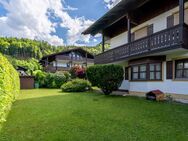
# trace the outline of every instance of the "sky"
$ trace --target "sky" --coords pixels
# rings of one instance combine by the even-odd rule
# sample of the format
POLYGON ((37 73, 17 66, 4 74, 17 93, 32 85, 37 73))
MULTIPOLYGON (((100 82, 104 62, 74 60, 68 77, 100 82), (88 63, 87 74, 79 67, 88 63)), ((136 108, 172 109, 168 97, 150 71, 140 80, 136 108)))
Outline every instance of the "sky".
POLYGON ((63 45, 89 46, 94 46, 101 42, 101 36, 97 35, 93 37, 89 35, 82 35, 81 33, 91 25, 99 18, 120 1, 121 0, 0 0, 0 37, 11 37, 26 38, 46 41, 52 45, 58 46, 63 45))

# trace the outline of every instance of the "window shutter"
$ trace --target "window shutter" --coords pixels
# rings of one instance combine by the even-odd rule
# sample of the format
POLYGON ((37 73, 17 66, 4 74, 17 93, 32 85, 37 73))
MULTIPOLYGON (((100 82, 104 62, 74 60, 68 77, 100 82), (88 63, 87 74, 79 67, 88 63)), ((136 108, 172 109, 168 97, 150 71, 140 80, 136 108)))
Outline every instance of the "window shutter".
POLYGON ((148 36, 153 34, 153 24, 152 24, 148 26, 147 29, 147 34, 148 36))
POLYGON ((166 64, 166 79, 173 79, 173 61, 168 61, 166 64))
POLYGON ((125 67, 125 80, 129 80, 129 68, 127 67, 125 67))
POLYGON ((135 40, 135 33, 132 33, 131 36, 131 42, 135 40))
POLYGON ((174 15, 170 15, 172 16, 168 16, 167 19, 167 28, 173 27, 174 25, 174 15))

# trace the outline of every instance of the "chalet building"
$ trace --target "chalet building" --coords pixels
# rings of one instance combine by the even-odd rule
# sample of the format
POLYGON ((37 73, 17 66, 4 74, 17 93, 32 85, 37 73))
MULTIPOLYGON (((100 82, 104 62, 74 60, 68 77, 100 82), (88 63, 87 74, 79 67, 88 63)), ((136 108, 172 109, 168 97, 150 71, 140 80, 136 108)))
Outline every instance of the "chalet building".
POLYGON ((45 71, 50 72, 64 71, 68 71, 72 68, 71 67, 78 65, 84 67, 86 67, 94 64, 94 56, 90 53, 86 51, 81 48, 78 48, 74 49, 68 50, 53 54, 46 56, 43 57, 40 61, 45 71))
POLYGON ((150 91, 159 89, 167 94, 171 94, 176 98, 182 97, 188 100, 188 27, 188 0, 123 0, 113 8, 82 33, 94 35, 98 33, 102 33, 103 52, 95 57, 95 64, 119 64, 123 66, 125 71, 125 78, 120 89, 127 90, 132 94, 144 94, 150 91), (105 50, 104 46, 105 42, 110 42, 111 49, 105 50))

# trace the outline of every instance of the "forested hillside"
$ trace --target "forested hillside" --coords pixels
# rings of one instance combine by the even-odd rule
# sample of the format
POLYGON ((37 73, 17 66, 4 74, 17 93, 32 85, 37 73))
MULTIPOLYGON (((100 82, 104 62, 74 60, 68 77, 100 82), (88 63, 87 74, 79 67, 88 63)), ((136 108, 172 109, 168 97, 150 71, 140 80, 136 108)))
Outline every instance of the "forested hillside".
MULTIPOLYGON (((18 65, 26 68, 28 69, 28 73, 32 73, 33 71, 42 69, 42 68, 38 62, 43 56, 69 49, 76 48, 76 46, 52 46, 46 42, 27 39, 9 38, 4 37, 0 37, 0 53, 4 54, 16 69, 18 65)), ((81 47, 83 48, 89 52, 95 55, 101 53, 102 47, 103 46, 99 45, 95 47, 81 47)), ((109 48, 108 44, 107 46, 106 44, 106 48, 109 48)))
MULTIPOLYGON (((39 59, 43 56, 53 53, 62 51, 67 49, 74 48, 76 47, 74 46, 61 46, 55 47, 57 46, 52 46, 46 42, 27 39, 9 38, 0 37, 0 52, 3 54, 11 56, 17 58, 21 59, 25 59, 32 58, 39 59)), ((101 45, 100 45, 96 47, 82 47, 91 53, 93 54, 97 54, 101 52, 101 45)))

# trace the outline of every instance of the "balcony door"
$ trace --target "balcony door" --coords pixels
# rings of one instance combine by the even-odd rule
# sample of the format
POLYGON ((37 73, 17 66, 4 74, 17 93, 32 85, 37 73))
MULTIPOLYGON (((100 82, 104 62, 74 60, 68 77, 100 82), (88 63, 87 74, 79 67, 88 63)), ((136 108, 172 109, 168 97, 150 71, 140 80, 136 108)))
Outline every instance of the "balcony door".
MULTIPOLYGON (((172 19, 171 22, 172 22, 171 25, 174 26, 179 24, 179 12, 177 12, 172 15, 170 16, 172 16, 171 19, 172 19)), ((186 9, 185 10, 185 23, 188 24, 188 8, 186 9)), ((171 21, 166 21, 169 22, 171 21)))
POLYGON ((146 26, 141 28, 137 30, 133 33, 132 34, 132 41, 140 39, 150 35, 153 34, 153 24, 146 26))
POLYGON ((135 40, 137 40, 147 36, 147 26, 138 30, 134 33, 135 35, 135 40))

